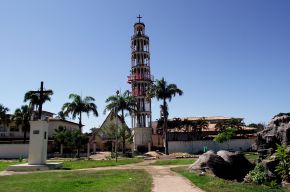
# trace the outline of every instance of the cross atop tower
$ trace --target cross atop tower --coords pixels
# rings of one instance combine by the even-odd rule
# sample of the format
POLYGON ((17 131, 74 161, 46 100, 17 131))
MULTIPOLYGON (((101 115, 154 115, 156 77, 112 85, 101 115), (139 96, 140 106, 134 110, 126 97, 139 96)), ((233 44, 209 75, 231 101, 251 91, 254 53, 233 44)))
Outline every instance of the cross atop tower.
POLYGON ((33 93, 39 94, 39 101, 38 106, 39 104, 38 108, 39 112, 38 110, 38 117, 39 121, 41 119, 42 111, 42 106, 44 102, 44 95, 45 93, 49 94, 53 94, 52 90, 46 90, 45 92, 43 85, 43 81, 41 81, 41 83, 40 90, 38 91, 30 91, 33 93))
POLYGON ((140 22, 141 17, 142 18, 139 13, 139 16, 137 17, 139 20, 139 24, 140 22))

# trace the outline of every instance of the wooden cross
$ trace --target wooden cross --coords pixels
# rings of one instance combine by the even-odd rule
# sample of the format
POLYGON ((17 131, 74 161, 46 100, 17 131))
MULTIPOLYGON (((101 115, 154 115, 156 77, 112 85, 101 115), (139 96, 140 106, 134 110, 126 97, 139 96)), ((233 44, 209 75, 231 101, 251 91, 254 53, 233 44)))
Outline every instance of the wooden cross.
POLYGON ((139 16, 137 17, 139 20, 139 24, 140 22, 141 17, 142 18, 139 13, 139 16))
POLYGON ((44 102, 44 93, 53 93, 52 90, 50 90, 44 91, 43 85, 43 81, 41 81, 41 83, 40 90, 38 91, 32 91, 32 93, 39 93, 39 100, 38 113, 38 117, 39 121, 41 119, 42 111, 42 106, 44 102))

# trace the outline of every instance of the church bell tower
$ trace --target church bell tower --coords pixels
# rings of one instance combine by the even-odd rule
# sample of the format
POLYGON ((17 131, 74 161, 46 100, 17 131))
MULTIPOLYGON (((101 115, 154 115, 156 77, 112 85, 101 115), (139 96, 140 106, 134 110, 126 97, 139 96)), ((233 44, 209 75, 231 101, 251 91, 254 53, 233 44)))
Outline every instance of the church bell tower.
POLYGON ((136 18, 140 19, 134 25, 134 33, 131 39, 131 67, 130 74, 128 77, 128 83, 131 84, 132 91, 131 94, 136 98, 137 102, 137 107, 136 111, 132 115, 132 128, 134 136, 134 150, 137 150, 138 146, 144 146, 150 150, 151 142, 152 127, 151 104, 151 100, 145 99, 146 93, 153 82, 154 78, 151 74, 150 67, 150 58, 149 41, 149 37, 145 33, 145 24, 139 21, 142 17, 140 15, 136 18))

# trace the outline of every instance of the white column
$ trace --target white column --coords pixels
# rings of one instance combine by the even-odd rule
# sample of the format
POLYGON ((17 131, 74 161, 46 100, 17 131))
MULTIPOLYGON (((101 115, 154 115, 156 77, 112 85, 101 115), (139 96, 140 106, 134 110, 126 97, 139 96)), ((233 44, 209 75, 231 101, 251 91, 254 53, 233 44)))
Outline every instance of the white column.
POLYGON ((61 144, 60 147, 60 155, 63 156, 63 144, 61 144))
POLYGON ((48 131, 48 122, 46 121, 39 120, 37 121, 30 121, 31 129, 30 127, 30 132, 29 151, 28 164, 33 165, 42 165, 46 164, 47 154, 48 131))
POLYGON ((90 143, 88 141, 87 146, 87 156, 89 159, 90 155, 90 143))

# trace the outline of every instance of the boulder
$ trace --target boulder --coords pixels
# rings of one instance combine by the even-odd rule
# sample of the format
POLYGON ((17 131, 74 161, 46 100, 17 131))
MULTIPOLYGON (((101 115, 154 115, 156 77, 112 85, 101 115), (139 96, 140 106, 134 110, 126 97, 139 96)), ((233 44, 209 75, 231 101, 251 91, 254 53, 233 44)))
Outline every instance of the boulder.
POLYGON ((254 164, 253 164, 242 154, 238 152, 236 152, 234 153, 222 150, 217 152, 217 155, 222 157, 224 160, 230 164, 231 171, 233 172, 235 179, 239 180, 243 180, 243 179, 248 172, 253 169, 254 169, 254 164))
POLYGON ((254 168, 254 164, 253 164, 244 157, 244 155, 238 153, 234 153, 226 151, 222 150, 224 151, 221 151, 217 152, 217 154, 212 151, 209 151, 200 156, 198 160, 192 165, 189 168, 190 170, 198 172, 208 170, 218 177, 229 180, 235 180, 242 181, 245 176, 248 172, 254 168))
POLYGON ((281 144, 287 145, 290 141, 290 113, 281 113, 275 116, 274 116, 265 129, 257 133, 257 141, 258 149, 265 149, 271 148, 276 149, 276 143, 281 144))
POLYGON ((275 173, 276 166, 279 164, 279 160, 275 159, 263 159, 265 160, 261 160, 263 161, 261 162, 266 171, 267 175, 268 176, 270 180, 276 180, 277 182, 281 182, 281 178, 275 173))

